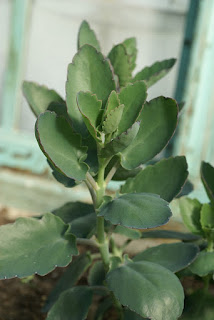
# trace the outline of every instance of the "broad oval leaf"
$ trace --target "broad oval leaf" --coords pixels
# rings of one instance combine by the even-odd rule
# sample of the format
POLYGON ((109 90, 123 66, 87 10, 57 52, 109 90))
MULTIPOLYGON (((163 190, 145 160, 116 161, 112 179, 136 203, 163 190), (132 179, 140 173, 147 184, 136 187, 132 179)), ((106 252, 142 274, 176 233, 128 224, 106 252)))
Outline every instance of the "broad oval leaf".
POLYGON ((211 252, 201 251, 198 256, 196 260, 191 264, 189 268, 191 272, 201 277, 203 277, 211 273, 214 273, 214 252, 211 252))
POLYGON ((188 242, 189 241, 195 241, 200 239, 200 236, 195 235, 191 233, 174 231, 172 230, 151 230, 153 231, 143 232, 141 236, 142 238, 146 238, 171 239, 176 239, 188 242))
POLYGON ((180 316, 183 309, 183 305, 184 295, 182 286, 176 276, 170 271, 159 265, 147 261, 145 262, 130 262, 108 273, 106 280, 109 288, 120 302, 123 305, 134 311, 143 317, 147 317, 156 320, 175 320, 180 316))
POLYGON ((46 312, 50 310, 50 309, 57 300, 61 294, 63 292, 73 287, 79 279, 84 273, 92 263, 91 257, 88 253, 84 253, 76 258, 69 266, 66 271, 65 271, 57 282, 53 289, 49 295, 45 305, 43 308, 43 311, 46 312))
POLYGON ((74 133, 70 125, 65 118, 56 116, 56 114, 52 112, 47 111, 39 116, 37 120, 35 129, 36 133, 36 137, 38 142, 41 149, 45 155, 54 166, 58 170, 69 178, 72 178, 76 180, 81 181, 85 179, 85 176, 88 170, 87 164, 83 162, 87 156, 86 152, 87 148, 81 146, 81 138, 79 134, 74 133))
POLYGON ((131 71, 130 58, 127 53, 126 48, 124 45, 125 44, 119 44, 113 47, 108 55, 108 59, 109 58, 114 69, 114 73, 118 76, 119 80, 120 87, 122 87, 126 85, 131 79, 131 71))
POLYGON ((184 198, 182 198, 178 200, 179 202, 180 212, 184 223, 187 228, 193 233, 197 235, 202 235, 203 233, 200 222, 200 214, 202 206, 202 204, 196 199, 184 198))
POLYGON ((140 81, 133 84, 129 84, 121 90, 118 96, 120 101, 121 102, 119 103, 124 105, 124 109, 118 128, 118 135, 119 135, 124 132, 133 125, 138 118, 145 102, 147 97, 147 88, 144 82, 140 81))
POLYGON ((98 50, 99 52, 100 50, 100 45, 98 41, 95 33, 90 27, 87 21, 84 20, 81 24, 80 29, 79 27, 78 40, 78 51, 83 45, 88 44, 92 46, 98 50))
POLYGON ((23 93, 26 99, 34 114, 38 117, 40 113, 42 113, 46 111, 49 106, 52 102, 56 102, 63 103, 64 101, 60 95, 55 91, 46 87, 47 86, 40 85, 34 82, 24 81, 23 83, 22 90, 23 88, 23 93))
POLYGON ((83 320, 87 318, 87 314, 90 306, 92 302, 93 293, 91 289, 89 287, 85 286, 78 286, 67 290, 61 294, 59 298, 53 306, 49 312, 46 319, 49 320, 69 320, 73 319, 78 320, 83 320))
POLYGON ((162 150, 167 144, 171 138, 174 133, 177 124, 178 108, 175 100, 168 98, 162 97, 158 97, 145 104, 143 109, 139 118, 137 119, 141 121, 140 129, 138 133, 132 144, 122 152, 121 162, 122 166, 126 169, 133 169, 146 162, 150 160, 162 150))
POLYGON ((168 73, 174 65, 176 61, 176 59, 171 58, 173 59, 171 59, 164 60, 162 61, 158 61, 148 67, 146 67, 136 74, 132 81, 133 82, 141 80, 144 80, 146 83, 148 88, 154 84, 168 73))
POLYGON ((130 178, 126 181, 125 185, 122 186, 121 191, 122 193, 139 192, 145 192, 159 194, 161 198, 169 202, 180 192, 186 180, 188 175, 186 159, 182 156, 173 158, 164 159, 154 165, 150 165, 137 174, 134 178, 130 178))
POLYGON ((68 67, 68 75, 66 85, 66 99, 68 111, 69 116, 71 117, 73 126, 76 131, 81 133, 82 135, 87 136, 87 130, 83 120, 80 112, 77 106, 76 97, 78 92, 83 91, 89 91, 97 96, 98 100, 102 100, 104 107, 106 103, 108 98, 108 97, 112 90, 116 89, 115 83, 113 79, 113 75, 108 61, 104 58, 102 54, 93 47, 89 45, 83 45, 80 49, 74 58, 72 63, 68 67))
POLYGON ((163 244, 158 246, 152 247, 136 255, 133 259, 134 262, 141 261, 146 261, 153 262, 159 264, 173 272, 177 272, 183 269, 191 264, 197 256, 199 250, 197 246, 193 244, 181 243, 174 243, 170 244, 163 244))
POLYGON ((96 139, 100 140, 99 137, 97 128, 101 121, 102 115, 102 111, 101 109, 102 105, 102 101, 97 99, 96 95, 89 92, 84 92, 82 91, 77 94, 77 104, 80 111, 83 117, 86 126, 91 135, 96 139))
POLYGON ((77 255, 78 253, 76 246, 75 237, 70 233, 69 226, 67 225, 59 218, 50 213, 46 213, 41 219, 31 218, 19 218, 15 223, 6 225, 0 227, 0 250, 1 254, 0 259, 0 279, 16 277, 25 277, 36 273, 40 275, 44 275, 52 271, 57 266, 65 266, 72 261, 72 255, 77 255))
POLYGON ((136 65, 137 50, 136 45, 136 38, 132 37, 133 38, 129 38, 125 40, 124 39, 123 45, 125 46, 127 54, 128 54, 129 58, 129 60, 131 71, 133 71, 136 65))
POLYGON ((60 217, 65 223, 70 224, 70 229, 71 231, 76 237, 81 238, 89 238, 94 234, 96 227, 96 213, 95 213, 93 205, 80 202, 69 202, 67 203, 61 207, 54 210, 53 209, 53 214, 60 217))
POLYGON ((140 193, 133 193, 129 194, 126 194, 114 199, 101 207, 100 211, 97 216, 104 216, 105 220, 109 220, 112 224, 121 225, 125 227, 142 229, 153 228, 167 223, 171 215, 171 212, 167 202, 158 196, 154 194, 140 193))
POLYGON ((201 178, 208 196, 213 204, 214 206, 214 166, 213 168, 210 164, 203 161, 201 165, 201 178))

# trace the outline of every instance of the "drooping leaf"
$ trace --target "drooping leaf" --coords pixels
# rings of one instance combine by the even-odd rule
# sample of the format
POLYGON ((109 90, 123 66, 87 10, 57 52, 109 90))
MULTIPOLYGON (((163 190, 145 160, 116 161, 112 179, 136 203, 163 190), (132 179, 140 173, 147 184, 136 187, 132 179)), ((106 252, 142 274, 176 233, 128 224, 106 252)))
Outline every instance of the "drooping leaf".
POLYGON ((208 196, 210 199, 213 205, 214 205, 214 166, 213 168, 210 164, 203 161, 201 165, 201 178, 208 196))
POLYGON ((111 157, 111 156, 123 151, 126 148, 130 145, 135 138, 139 130, 140 124, 140 122, 136 121, 131 127, 121 134, 115 138, 107 144, 106 144, 104 150, 103 148, 100 155, 103 157, 111 157))
POLYGON ((142 80, 133 84, 129 84, 121 90, 118 96, 119 96, 120 103, 124 105, 124 110, 118 128, 118 135, 119 135, 124 132, 133 125, 138 118, 141 111, 146 100, 147 94, 147 89, 145 84, 142 80))
POLYGON ((159 264, 173 272, 177 272, 183 269, 191 264, 196 258, 199 251, 197 245, 184 243, 180 243, 163 244, 158 246, 152 247, 136 255, 133 259, 134 262, 141 261, 146 261, 153 262, 159 264))
POLYGON ((112 231, 115 233, 117 233, 125 236, 131 239, 137 239, 141 238, 141 232, 138 230, 131 229, 124 227, 121 225, 117 225, 115 229, 112 231))
POLYGON ((41 219, 31 218, 18 218, 15 223, 6 225, 0 227, 0 278, 26 277, 36 273, 40 275, 44 275, 52 271, 57 266, 65 266, 72 261, 72 255, 78 254, 75 241, 75 238, 71 233, 68 226, 59 218, 50 213, 46 213, 41 219))
POLYGON ((104 133, 106 134, 110 134, 116 131, 118 127, 118 125, 121 119, 124 109, 124 105, 119 105, 119 106, 115 108, 111 111, 108 113, 103 122, 102 127, 104 133))
POLYGON ((70 178, 69 178, 57 170, 50 161, 47 160, 48 163, 52 170, 52 174, 55 179, 60 183, 64 185, 64 186, 68 188, 72 188, 72 187, 76 186, 76 183, 74 179, 70 178))
POLYGON ((94 138, 99 140, 99 137, 97 128, 100 123, 102 116, 102 111, 101 109, 102 105, 102 101, 97 99, 96 95, 89 92, 84 92, 82 91, 77 94, 77 104, 80 111, 83 117, 85 124, 87 128, 90 133, 94 138))
POLYGON ((87 135, 87 131, 81 114, 77 106, 76 99, 77 93, 81 91, 89 91, 97 96, 98 100, 102 100, 104 107, 106 103, 109 95, 111 91, 117 89, 115 84, 110 66, 108 61, 104 58, 102 54, 93 47, 89 45, 83 45, 75 56, 72 63, 68 67, 68 76, 66 86, 66 98, 68 113, 72 120, 73 126, 75 130, 85 136, 87 135))
POLYGON ((92 263, 91 257, 89 254, 85 253, 76 258, 70 265, 57 282, 53 289, 49 295, 45 305, 43 309, 44 312, 48 312, 53 305, 57 300, 61 294, 63 292, 73 287, 79 279, 92 263))
POLYGON ((155 238, 162 239, 176 239, 188 242, 189 241, 195 241, 199 239, 200 239, 200 237, 191 233, 181 232, 174 231, 170 230, 151 230, 153 231, 143 232, 142 234, 142 238, 152 238, 157 239, 155 238))
POLYGON ((119 44, 113 47, 108 55, 109 60, 110 60, 112 65, 114 69, 114 73, 118 76, 119 80, 120 87, 122 87, 126 85, 131 79, 131 68, 129 60, 130 58, 128 54, 127 53, 126 48, 123 44, 119 44))
POLYGON ((126 169, 133 169, 153 158, 156 155, 165 147, 174 133, 177 124, 178 108, 175 100, 168 98, 162 97, 158 97, 145 104, 140 116, 140 117, 137 119, 141 121, 140 128, 138 133, 132 144, 122 152, 121 165, 126 169))
POLYGON ((77 43, 78 51, 83 45, 88 44, 92 46, 98 50, 99 51, 101 51, 99 42, 98 41, 95 33, 90 27, 87 21, 84 20, 81 25, 79 30, 78 37, 78 45, 77 43))
POLYGON ((92 302, 92 298, 93 294, 92 290, 89 287, 85 286, 78 286, 67 290, 62 293, 59 298, 53 306, 49 312, 46 319, 49 320, 69 320, 73 319, 78 320, 84 320, 86 319, 89 308, 92 302))
POLYGON ((180 211, 183 221, 186 226, 191 232, 195 234, 200 235, 202 234, 202 231, 200 221, 200 213, 202 205, 197 199, 184 198, 180 198, 182 199, 179 199, 179 203, 180 211))
POLYGON ((191 272, 201 277, 203 277, 211 273, 214 273, 214 252, 211 252, 201 251, 195 261, 189 267, 191 272))
POLYGON ((160 265, 145 261, 146 262, 130 262, 108 273, 106 280, 109 288, 120 302, 122 304, 143 317, 147 317, 156 320, 176 320, 180 316, 183 309, 183 305, 184 295, 182 287, 176 276, 170 271, 160 265))
POLYGON ((53 210, 53 214, 60 217, 65 223, 70 224, 70 228, 71 232, 77 237, 80 238, 90 238, 94 233, 96 226, 96 213, 95 213, 93 205, 80 202, 71 202, 67 203, 63 206, 57 209, 53 210))
POLYGON ((102 261, 96 261, 90 269, 88 277, 88 282, 90 286, 102 286, 104 284, 105 276, 105 271, 104 266, 102 261))
POLYGON ((208 238, 212 237, 214 241, 214 207, 207 203, 206 203, 202 205, 201 213, 200 214, 200 220, 201 226, 203 230, 207 236, 208 238))
POLYGON ((40 85, 34 82, 24 81, 23 83, 22 90, 23 88, 23 93, 26 99, 34 114, 38 117, 40 113, 42 113, 46 111, 51 102, 56 102, 63 103, 64 101, 60 95, 55 91, 51 89, 48 89, 46 86, 40 85))
POLYGON ((87 156, 86 152, 87 148, 81 146, 81 138, 79 134, 74 133, 70 125, 65 118, 56 116, 54 112, 47 111, 38 117, 35 128, 37 140, 41 149, 45 155, 58 171, 70 178, 80 181, 85 179, 85 176, 88 170, 87 164, 83 162, 87 156))
POLYGON ((166 201, 162 199, 158 196, 153 194, 141 193, 133 193, 129 194, 126 194, 114 199, 101 207, 100 211, 97 216, 103 216, 107 220, 109 220, 112 224, 117 225, 121 225, 125 227, 135 228, 142 229, 153 228, 167 223, 171 215, 171 212, 166 201))
POLYGON ((122 193, 139 192, 145 192, 159 194, 161 198, 169 202, 179 193, 187 178, 188 173, 186 159, 182 156, 177 156, 179 157, 164 159, 154 165, 147 166, 146 168, 137 174, 134 178, 130 178, 126 181, 125 185, 122 186, 121 191, 122 193))
POLYGON ((136 42, 136 38, 132 37, 133 38, 129 38, 124 41, 123 44, 125 46, 127 54, 128 54, 129 58, 129 60, 131 71, 133 71, 136 66, 136 61, 137 53, 136 42))
POLYGON ((171 69, 174 65, 176 61, 176 59, 172 59, 174 58, 165 60, 161 61, 158 61, 148 67, 146 67, 136 74, 132 81, 133 82, 141 80, 144 80, 146 83, 148 88, 154 84, 159 80, 165 76, 171 69))

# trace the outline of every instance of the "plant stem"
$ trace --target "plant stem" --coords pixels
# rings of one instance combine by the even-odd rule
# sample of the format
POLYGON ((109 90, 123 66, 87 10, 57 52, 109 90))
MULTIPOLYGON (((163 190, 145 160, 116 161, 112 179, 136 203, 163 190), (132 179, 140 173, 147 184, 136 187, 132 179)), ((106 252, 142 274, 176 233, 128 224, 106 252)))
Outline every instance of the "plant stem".
POLYGON ((120 163, 121 162, 117 161, 109 172, 105 180, 106 184, 106 185, 110 182, 117 170, 119 166, 120 163))
POLYGON ((208 252, 213 252, 213 240, 209 238, 208 239, 208 244, 206 250, 208 252))

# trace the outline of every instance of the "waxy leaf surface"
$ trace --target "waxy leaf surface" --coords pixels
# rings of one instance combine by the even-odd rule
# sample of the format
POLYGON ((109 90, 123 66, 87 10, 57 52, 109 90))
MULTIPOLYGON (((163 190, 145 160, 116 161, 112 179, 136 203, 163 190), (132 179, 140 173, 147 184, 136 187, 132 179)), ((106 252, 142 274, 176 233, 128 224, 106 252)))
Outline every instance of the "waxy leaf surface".
POLYGON ((92 46, 98 50, 99 52, 100 50, 100 45, 96 37, 96 36, 95 32, 91 29, 87 21, 84 20, 81 25, 79 30, 78 37, 78 51, 83 45, 88 44, 92 46))
POLYGON ((87 314, 92 301, 93 292, 92 291, 89 287, 85 286, 78 286, 67 290, 61 294, 59 298, 50 310, 46 319, 49 320, 69 320, 73 319, 78 320, 83 320, 87 318, 87 314))
POLYGON ((130 146, 122 152, 121 162, 122 166, 126 169, 133 169, 146 162, 150 160, 162 150, 167 144, 174 133, 177 124, 178 108, 175 100, 168 98, 162 97, 158 97, 145 104, 138 120, 141 121, 140 128, 136 137, 130 146))
POLYGON ((93 205, 79 202, 70 202, 68 203, 67 203, 63 206, 57 209, 53 210, 53 212, 55 215, 60 217, 65 223, 70 224, 70 229, 71 231, 76 237, 81 238, 90 238, 94 233, 96 226, 96 213, 95 213, 93 205))
POLYGON ((131 79, 131 73, 130 58, 127 53, 126 48, 123 44, 119 44, 115 46, 114 46, 110 52, 108 56, 114 69, 114 73, 118 76, 119 80, 120 87, 122 87, 126 85, 131 79))
POLYGON ((146 261, 153 262, 159 264, 173 272, 179 271, 191 264, 196 257, 199 251, 198 247, 194 244, 180 243, 173 243, 171 244, 163 244, 158 246, 152 247, 136 255, 133 259, 134 262, 141 261, 146 261))
POLYGON ((207 193, 207 194, 211 201, 214 206, 214 167, 212 167, 209 163, 203 162, 202 162, 201 169, 201 178, 207 193))
POLYGON ((148 67, 146 67, 136 74, 132 81, 135 82, 135 81, 144 80, 146 83, 148 88, 154 84, 159 80, 165 76, 171 69, 174 65, 176 61, 176 59, 171 58, 173 59, 162 60, 164 61, 159 61, 155 63, 148 67))
POLYGON ((63 103, 64 101, 60 95, 55 91, 47 88, 46 86, 40 85, 34 82, 23 81, 23 93, 34 114, 38 117, 39 114, 45 112, 50 104, 53 102, 56 102, 63 103))
POLYGON ((52 306, 57 300, 61 294, 63 292, 73 287, 79 279, 81 277, 91 264, 92 262, 90 255, 86 253, 84 253, 76 258, 69 266, 66 270, 62 275, 55 285, 53 289, 49 295, 43 310, 45 312, 49 311, 52 306))
POLYGON ((109 288, 113 292, 116 297, 122 304, 143 317, 147 317, 153 320, 176 320, 180 316, 183 309, 183 305, 184 295, 182 286, 176 276, 170 271, 159 265, 147 261, 145 262, 130 262, 108 273, 106 280, 109 288))
POLYGON ((169 202, 179 193, 187 178, 188 173, 187 169, 187 165, 185 157, 176 157, 174 158, 164 159, 153 165, 148 166, 140 172, 133 178, 129 178, 123 186, 122 185, 121 191, 122 193, 141 192, 154 193, 160 195, 161 198, 169 202))
POLYGON ((69 226, 67 225, 59 218, 50 213, 46 213, 41 219, 31 218, 18 218, 15 223, 6 225, 0 228, 0 278, 26 277, 36 273, 40 275, 44 275, 52 271, 57 266, 65 266, 72 261, 72 255, 77 255, 78 253, 75 241, 75 237, 70 233, 69 226))
POLYGON ((68 188, 72 188, 72 187, 76 186, 76 183, 74 179, 70 178, 69 178, 57 170, 51 162, 47 160, 48 163, 52 171, 52 174, 55 179, 60 183, 64 185, 64 186, 68 188))
POLYGON ((100 211, 98 216, 102 216, 107 220, 109 220, 112 224, 119 225, 126 227, 142 229, 153 228, 167 223, 171 215, 171 212, 166 201, 162 199, 158 196, 153 194, 141 193, 133 193, 129 194, 126 194, 114 199, 101 207, 100 211))
POLYGON ((88 133, 81 114, 78 108, 76 100, 77 93, 81 91, 89 91, 97 96, 98 100, 102 100, 104 107, 106 103, 108 98, 108 97, 112 90, 116 89, 115 83, 113 79, 113 75, 108 61, 104 58, 102 54, 93 47, 89 45, 84 45, 78 52, 75 56, 72 63, 68 67, 68 74, 66 86, 66 98, 68 113, 71 118, 73 126, 76 131, 81 133, 82 135, 87 136, 88 133))
POLYGON ((121 91, 118 96, 120 101, 121 102, 119 103, 124 105, 124 109, 118 128, 118 135, 130 128, 138 118, 145 102, 146 101, 147 93, 147 89, 145 84, 142 80, 133 84, 129 84, 121 90, 121 91))
POLYGON ((195 234, 200 235, 202 234, 202 231, 200 221, 200 213, 202 206, 202 204, 196 199, 185 198, 181 198, 180 200, 179 198, 179 203, 180 211, 183 221, 186 226, 191 232, 195 234))
POLYGON ((37 140, 41 149, 46 156, 53 165, 62 173, 68 177, 80 181, 85 179, 85 176, 88 170, 87 164, 83 162, 87 156, 87 148, 81 146, 81 139, 80 135, 74 133, 70 125, 65 118, 56 116, 56 114, 52 112, 47 111, 39 116, 36 123, 36 134, 37 140))
POLYGON ((203 277, 211 273, 214 273, 214 252, 211 252, 201 251, 198 256, 196 260, 191 264, 189 268, 191 272, 201 277, 203 277))

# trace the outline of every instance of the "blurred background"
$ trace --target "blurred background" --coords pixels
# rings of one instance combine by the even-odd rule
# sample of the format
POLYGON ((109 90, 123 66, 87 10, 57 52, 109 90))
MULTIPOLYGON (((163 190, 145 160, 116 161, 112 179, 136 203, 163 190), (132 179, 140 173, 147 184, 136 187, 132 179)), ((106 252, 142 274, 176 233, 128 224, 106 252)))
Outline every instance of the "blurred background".
POLYGON ((53 180, 44 157, 36 143, 34 136, 34 128, 35 118, 22 95, 21 86, 23 80, 31 80, 55 89, 64 97, 67 68, 77 50, 77 37, 78 29, 83 19, 87 20, 96 33, 106 55, 114 45, 121 42, 126 38, 133 36, 137 38, 138 54, 136 71, 159 60, 170 58, 177 58, 177 64, 170 73, 150 89, 148 99, 161 95, 175 98, 179 103, 185 100, 185 106, 180 117, 179 131, 170 147, 170 153, 187 156, 191 180, 194 184, 195 190, 193 195, 204 201, 205 197, 199 181, 199 172, 201 160, 209 161, 214 166, 214 97, 213 93, 214 83, 213 77, 214 65, 214 0, 57 0, 0 0, 0 57, 1 61, 0 68, 0 205, 21 209, 25 212, 40 213, 51 210, 69 200, 89 199, 89 194, 81 185, 71 190, 65 188, 53 180))

